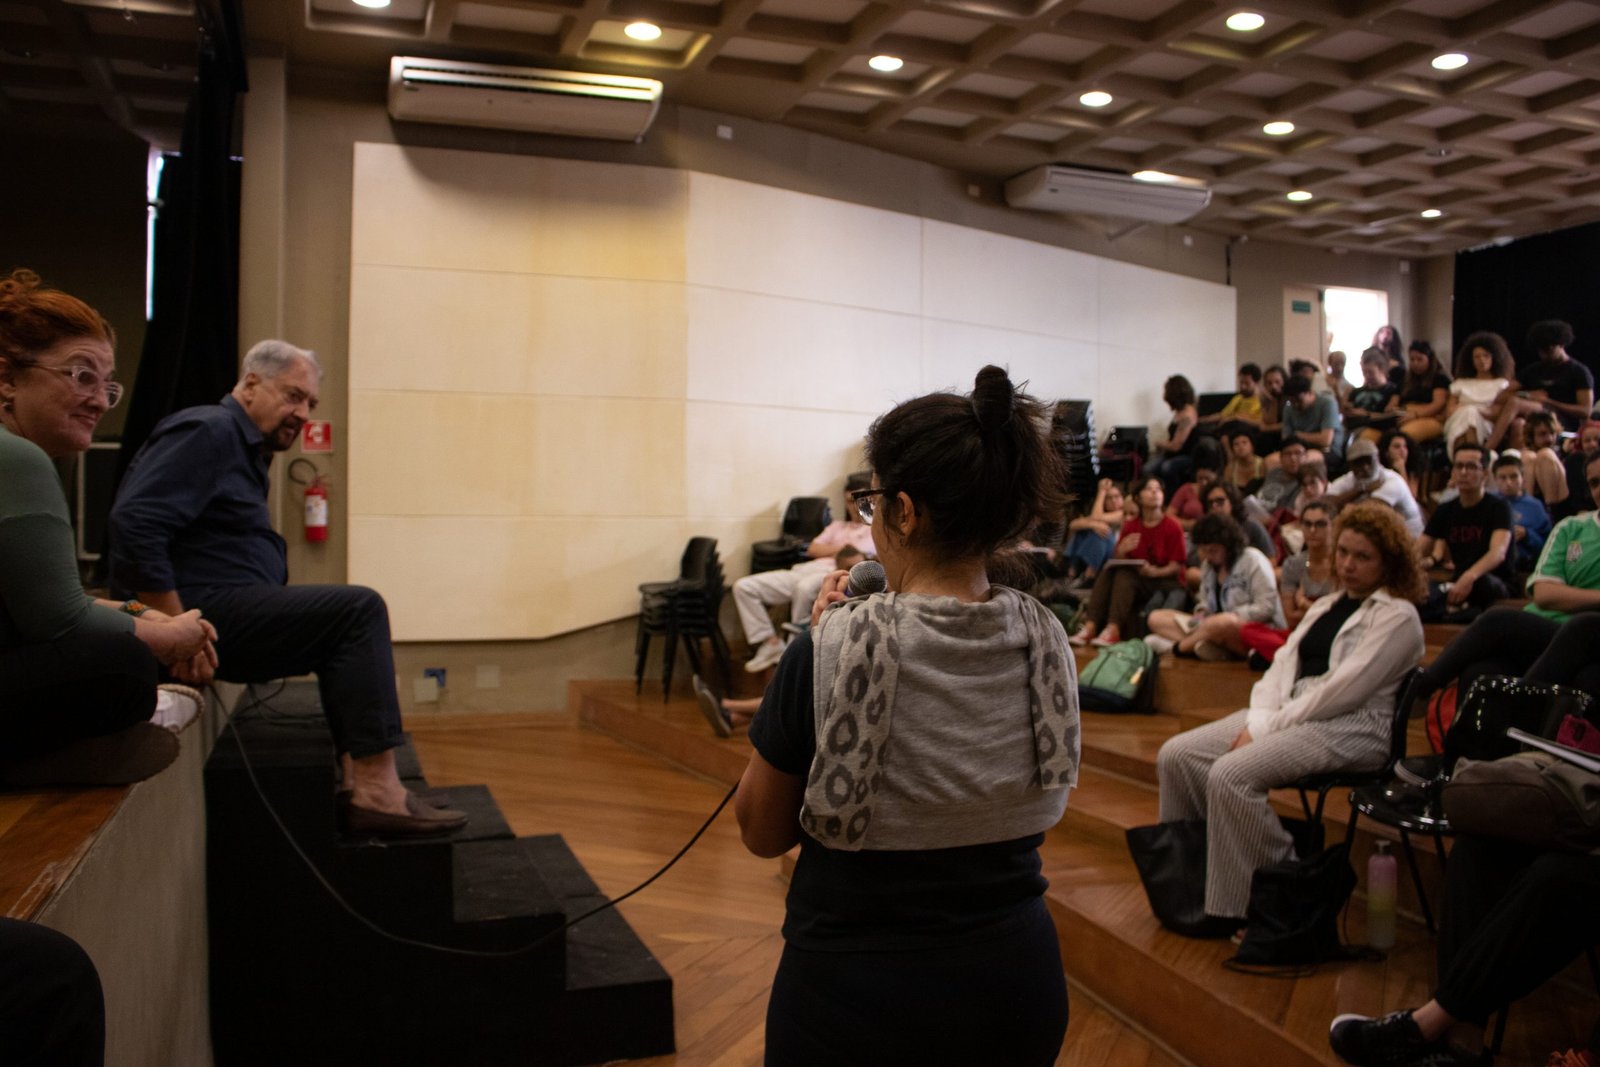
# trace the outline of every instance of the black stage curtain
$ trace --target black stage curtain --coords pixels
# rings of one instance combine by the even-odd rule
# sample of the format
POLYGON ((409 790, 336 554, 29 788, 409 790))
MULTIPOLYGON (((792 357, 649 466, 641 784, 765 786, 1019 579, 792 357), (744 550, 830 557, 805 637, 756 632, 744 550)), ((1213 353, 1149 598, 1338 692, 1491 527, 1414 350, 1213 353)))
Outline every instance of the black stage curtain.
POLYGON ((1505 337, 1521 367, 1537 359, 1537 353, 1527 350, 1526 330, 1537 321, 1557 318, 1571 324, 1577 339, 1568 351, 1600 376, 1600 302, 1595 299, 1596 280, 1600 277, 1600 223, 1596 223, 1518 240, 1506 246, 1458 253, 1455 260, 1453 321, 1454 341, 1459 345, 1473 331, 1489 329, 1505 337))
POLYGON ((117 480, 159 420, 177 409, 216 401, 234 385, 237 365, 240 166, 233 149, 236 99, 247 88, 242 35, 243 25, 238 0, 205 0, 197 5, 201 27, 198 76, 186 115, 180 154, 166 159, 158 195, 160 203, 156 222, 152 308, 122 441, 117 480))

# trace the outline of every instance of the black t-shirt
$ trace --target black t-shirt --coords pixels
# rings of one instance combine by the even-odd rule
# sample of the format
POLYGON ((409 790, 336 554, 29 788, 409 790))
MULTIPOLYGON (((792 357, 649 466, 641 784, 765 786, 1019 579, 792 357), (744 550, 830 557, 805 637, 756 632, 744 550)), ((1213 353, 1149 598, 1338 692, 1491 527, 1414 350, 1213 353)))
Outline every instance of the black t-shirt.
MULTIPOLYGON (((1425 527, 1424 533, 1448 544, 1454 573, 1458 577, 1477 562, 1488 550, 1491 534, 1497 529, 1512 530, 1513 518, 1509 504, 1498 496, 1487 494, 1476 504, 1468 508, 1457 498, 1440 504, 1425 527)), ((1508 550, 1506 560, 1490 573, 1509 583, 1515 579, 1512 570, 1512 552, 1508 550)))
POLYGON ((1361 604, 1361 600, 1344 595, 1322 616, 1310 627, 1297 650, 1297 671, 1296 680, 1309 677, 1317 677, 1328 672, 1331 655, 1331 646, 1339 631, 1361 604))
MULTIPOLYGON (((801 853, 790 884, 783 935, 798 948, 831 951, 869 951, 935 947, 993 935, 999 928, 1025 919, 1024 908, 1038 901, 1047 887, 1038 854, 1042 833, 1000 842, 944 849, 904 851, 834 851, 802 832, 801 853)), ((815 754, 813 648, 809 633, 795 638, 781 660, 748 734, 757 752, 778 771, 805 777, 815 754)))
POLYGON ((1384 382, 1376 387, 1368 387, 1364 384, 1353 388, 1348 401, 1353 406, 1374 413, 1383 412, 1390 398, 1398 393, 1398 388, 1390 382, 1384 382))
MULTIPOLYGON (((1569 357, 1560 361, 1540 360, 1517 371, 1517 380, 1520 387, 1526 391, 1542 390, 1552 399, 1566 403, 1577 403, 1579 390, 1589 390, 1593 397, 1593 376, 1585 365, 1569 357)), ((1582 417, 1563 412, 1555 412, 1565 429, 1576 430, 1582 417)))
POLYGON ((1438 389, 1448 390, 1451 383, 1449 375, 1441 372, 1428 379, 1415 379, 1409 387, 1401 386, 1400 398, 1401 404, 1428 404, 1434 401, 1434 391, 1438 389))

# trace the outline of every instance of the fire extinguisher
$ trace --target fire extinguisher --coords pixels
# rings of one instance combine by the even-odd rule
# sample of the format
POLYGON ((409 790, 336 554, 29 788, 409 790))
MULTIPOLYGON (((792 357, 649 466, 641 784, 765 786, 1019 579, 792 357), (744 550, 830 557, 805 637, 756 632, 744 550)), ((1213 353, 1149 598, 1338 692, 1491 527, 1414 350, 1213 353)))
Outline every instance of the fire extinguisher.
POLYGON ((328 540, 328 492, 322 476, 309 460, 297 459, 290 465, 290 478, 297 483, 306 485, 304 492, 304 536, 307 543, 322 543, 328 540), (294 477, 294 468, 303 462, 313 471, 308 484, 294 477))

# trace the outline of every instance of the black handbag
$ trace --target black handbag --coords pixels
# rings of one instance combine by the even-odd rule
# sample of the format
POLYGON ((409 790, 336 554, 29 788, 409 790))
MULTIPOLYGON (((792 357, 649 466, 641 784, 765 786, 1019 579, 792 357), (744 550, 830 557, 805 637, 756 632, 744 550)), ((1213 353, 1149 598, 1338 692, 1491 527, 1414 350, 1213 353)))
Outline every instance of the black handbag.
POLYGON ((1129 829, 1125 834, 1129 849, 1154 915, 1165 928, 1184 936, 1199 938, 1218 938, 1231 936, 1236 930, 1236 922, 1207 915, 1204 910, 1207 857, 1206 822, 1199 820, 1167 822, 1129 829))
POLYGON ((1304 968, 1326 961, 1351 957, 1339 938, 1338 919, 1358 880, 1350 862, 1348 846, 1342 842, 1304 859, 1292 859, 1260 868, 1253 875, 1243 940, 1235 957, 1225 963, 1231 968, 1261 973, 1254 968, 1289 968, 1298 970, 1277 973, 1305 973, 1304 968))

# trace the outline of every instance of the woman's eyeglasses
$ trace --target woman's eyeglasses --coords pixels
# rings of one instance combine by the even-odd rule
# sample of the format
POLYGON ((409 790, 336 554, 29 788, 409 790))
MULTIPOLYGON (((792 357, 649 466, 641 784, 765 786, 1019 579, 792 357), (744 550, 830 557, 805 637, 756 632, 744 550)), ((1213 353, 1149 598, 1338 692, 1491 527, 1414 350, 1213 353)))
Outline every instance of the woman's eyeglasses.
POLYGON ((875 497, 885 492, 884 488, 869 488, 850 491, 847 495, 855 505, 863 523, 870 525, 873 520, 876 508, 875 497))
POLYGON ((113 408, 119 403, 125 392, 124 387, 121 383, 105 379, 90 368, 80 365, 65 367, 36 367, 38 369, 59 374, 67 378, 71 382, 75 392, 81 397, 87 398, 98 394, 103 396, 108 408, 113 408))

